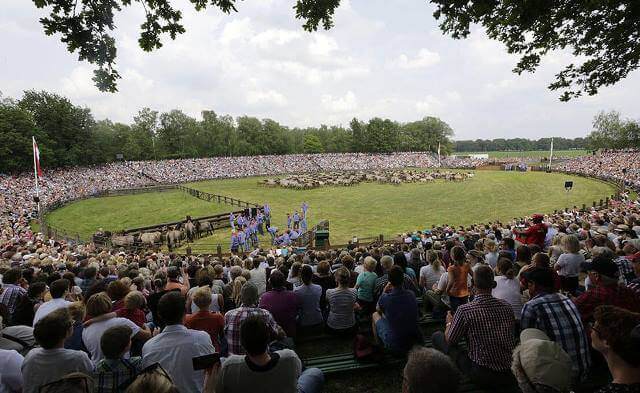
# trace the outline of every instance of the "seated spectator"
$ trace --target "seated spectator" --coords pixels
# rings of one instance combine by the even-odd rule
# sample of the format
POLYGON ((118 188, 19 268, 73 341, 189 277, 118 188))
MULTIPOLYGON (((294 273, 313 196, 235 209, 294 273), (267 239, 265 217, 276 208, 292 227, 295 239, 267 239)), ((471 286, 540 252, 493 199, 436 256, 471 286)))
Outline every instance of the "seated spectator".
POLYGON ((428 250, 426 254, 427 264, 420 269, 419 279, 420 287, 425 291, 431 290, 435 284, 437 284, 442 274, 446 273, 446 271, 443 267, 442 261, 440 259, 439 252, 432 250, 428 250))
POLYGON ((135 378, 142 368, 142 359, 138 357, 125 358, 131 347, 131 329, 126 326, 115 326, 106 330, 102 336, 100 342, 101 349, 104 356, 96 365, 94 375, 94 379, 96 383, 95 393, 108 393, 123 392, 126 388, 135 378))
POLYGON ((632 290, 638 295, 640 296, 640 252, 635 253, 630 259, 631 262, 635 273, 638 278, 637 278, 633 280, 628 283, 628 287, 632 290))
POLYGON ((100 345, 100 341, 103 333, 109 328, 115 326, 126 326, 131 327, 132 337, 142 341, 147 341, 153 334, 147 327, 141 328, 127 318, 114 317, 111 313, 112 302, 106 293, 102 292, 93 295, 88 299, 86 309, 88 317, 92 319, 91 323, 86 323, 82 333, 82 340, 85 346, 90 353, 93 362, 97 363, 103 356, 100 345))
POLYGON ((40 305, 37 310, 34 317, 34 325, 42 318, 51 312, 61 308, 66 308, 73 302, 66 301, 65 298, 69 292, 69 281, 65 279, 58 279, 51 283, 49 292, 50 292, 52 299, 40 305))
POLYGON ((82 372, 90 375, 93 370, 93 365, 86 353, 80 351, 64 349, 64 340, 72 334, 72 322, 71 317, 67 309, 58 309, 41 319, 35 326, 33 332, 36 340, 40 347, 32 350, 26 355, 22 368, 24 382, 23 393, 37 393, 43 385, 56 381, 73 372, 82 372))
POLYGON ((510 304, 513 310, 516 320, 519 321, 523 304, 522 296, 520 292, 520 282, 515 277, 515 269, 512 262, 506 258, 500 258, 498 262, 496 270, 497 275, 495 277, 496 287, 492 290, 492 294, 495 298, 503 300, 510 304))
POLYGON ((288 337, 294 338, 296 335, 296 317, 301 306, 301 300, 296 293, 285 289, 286 279, 282 272, 275 270, 271 272, 269 280, 272 288, 270 291, 264 293, 260 298, 259 307, 270 312, 274 319, 283 329, 288 337))
POLYGON ((512 370, 522 393, 569 393, 571 386, 571 360, 568 354, 556 343, 550 340, 548 336, 541 330, 529 328, 522 331, 520 335, 520 344, 513 352, 512 370))
POLYGON ((380 297, 377 307, 377 312, 373 314, 372 318, 373 330, 375 339, 383 344, 385 348, 394 352, 407 352, 421 337, 417 324, 418 312, 418 308, 415 296, 409 291, 402 288, 404 272, 399 266, 394 266, 389 273, 389 282, 384 294, 380 297))
POLYGON ((85 268, 83 273, 82 278, 78 286, 79 286, 85 299, 87 299, 90 297, 89 290, 98 282, 97 277, 98 272, 96 268, 92 266, 88 266, 90 267, 85 268))
POLYGON ((322 288, 318 285, 312 283, 313 273, 311 266, 304 264, 301 269, 300 277, 302 281, 302 285, 294 288, 294 291, 301 300, 298 323, 301 328, 307 328, 321 325, 323 322, 323 318, 320 306, 320 301, 322 294, 322 288))
POLYGON ((355 288, 357 291, 357 301, 360 306, 367 315, 370 315, 375 310, 374 295, 375 283, 378 278, 374 271, 377 264, 377 262, 373 257, 369 256, 365 258, 364 265, 364 271, 357 276, 355 288))
POLYGON ((253 315, 246 318, 240 326, 240 344, 246 350, 246 355, 232 355, 225 360, 218 373, 215 392, 220 393, 268 393, 276 391, 283 393, 321 393, 324 379, 322 372, 316 368, 308 368, 302 371, 302 364, 295 352, 286 349, 269 353, 269 344, 272 334, 272 329, 260 315, 253 315))
POLYGON ((587 335, 578 310, 573 302, 569 298, 555 291, 552 269, 534 268, 526 272, 524 276, 531 299, 523 307, 520 322, 522 329, 535 328, 543 331, 553 341, 559 344, 570 357, 572 364, 572 377, 574 381, 578 382, 586 378, 591 362, 587 335))
POLYGON ((497 267, 498 257, 498 249, 497 245, 495 241, 491 239, 486 239, 483 245, 485 253, 485 262, 495 269, 497 267))
POLYGON ((67 307, 72 319, 72 335, 66 339, 63 348, 83 351, 89 353, 82 340, 82 334, 84 327, 84 321, 86 314, 85 307, 82 302, 73 302, 67 307))
POLYGON ((23 281, 21 268, 12 268, 4 273, 2 277, 2 291, 0 294, 0 304, 3 304, 7 309, 9 317, 9 324, 11 324, 14 313, 19 300, 19 299, 27 294, 27 290, 20 285, 23 281))
POLYGON ((350 274, 347 268, 341 267, 334 274, 335 280, 338 285, 338 288, 328 289, 326 295, 327 301, 329 308, 329 312, 327 320, 327 328, 330 333, 341 334, 349 334, 354 333, 354 329, 356 324, 354 312, 357 306, 357 293, 355 289, 349 287, 350 274))
POLYGON ((180 290, 180 291, 184 297, 187 293, 190 287, 189 278, 185 268, 180 269, 175 266, 170 266, 167 270, 167 282, 164 287, 164 291, 180 290))
POLYGON ((23 356, 15 350, 0 349, 0 374, 0 392, 7 393, 19 393, 23 391, 23 377, 21 368, 24 360, 23 356))
POLYGON ((294 262, 291 266, 291 268, 288 274, 287 281, 289 283, 292 285, 294 289, 302 284, 301 276, 300 276, 302 265, 300 262, 294 262))
POLYGON ((222 337, 224 329, 224 317, 218 312, 209 312, 212 299, 212 290, 207 286, 197 288, 193 296, 193 303, 198 307, 198 311, 195 313, 187 315, 185 322, 185 326, 189 329, 204 331, 208 333, 217 352, 220 352, 220 338, 222 337))
POLYGON ((152 392, 157 393, 180 393, 182 392, 173 382, 169 375, 158 362, 145 368, 136 378, 126 390, 125 393, 148 393, 152 392))
POLYGON ((106 292, 113 304, 112 311, 116 312, 120 309, 124 307, 124 300, 126 296, 130 291, 130 285, 128 285, 122 280, 114 280, 108 284, 106 292))
POLYGON ((316 272, 313 278, 313 283, 321 286, 322 290, 321 302, 320 305, 322 310, 325 317, 328 311, 328 305, 326 299, 326 291, 336 287, 334 276, 331 274, 330 270, 331 266, 328 261, 323 261, 319 262, 316 268, 316 272))
POLYGON ((428 348, 417 348, 410 351, 403 373, 402 393, 444 393, 457 392, 461 379, 460 373, 449 357, 434 349, 428 348))
MULTIPOLYGON (((388 282, 388 273, 394 265, 394 259, 389 255, 384 255, 380 260, 380 265, 382 269, 383 274, 376 280, 375 289, 374 291, 376 300, 382 295, 383 291, 386 286, 388 282)), ((412 279, 409 275, 405 273, 404 278, 403 284, 403 288, 412 291, 416 296, 420 296, 421 293, 419 288, 414 279, 412 279)))
POLYGON ((180 292, 172 291, 163 295, 158 304, 158 313, 166 325, 163 331, 145 343, 142 349, 143 367, 148 367, 158 362, 169 375, 169 382, 173 381, 182 393, 197 393, 203 391, 204 375, 203 370, 193 370, 192 359, 198 357, 210 354, 215 351, 208 333, 200 331, 188 329, 183 325, 185 313, 185 298, 180 292))
POLYGON ((270 328, 272 341, 283 339, 286 335, 282 328, 277 324, 269 311, 257 307, 258 301, 258 290, 252 283, 248 282, 241 288, 240 305, 238 308, 229 311, 224 315, 225 327, 225 336, 227 340, 229 354, 245 354, 244 350, 241 345, 240 338, 240 327, 243 321, 249 317, 255 315, 262 317, 270 328))
POLYGON ((581 267, 585 260, 583 255, 579 253, 580 249, 579 239, 574 235, 567 235, 562 238, 561 243, 564 253, 561 254, 554 266, 560 277, 562 285, 562 290, 569 292, 575 296, 579 285, 578 280, 581 267))
POLYGON ((584 263, 584 269, 587 270, 591 285, 589 289, 578 297, 573 300, 581 316, 583 323, 587 324, 593 321, 593 314, 597 306, 607 305, 611 305, 619 307, 635 312, 640 312, 640 297, 630 289, 623 285, 619 285, 617 276, 619 273, 617 265, 611 260, 601 257, 596 257, 589 263, 584 263))
POLYGON ((595 309, 594 318, 595 322, 591 330, 592 347, 604 356, 613 379, 611 383, 596 392, 598 393, 610 393, 625 392, 634 393, 640 391, 640 350, 640 314, 632 312, 613 306, 601 306, 595 309))
POLYGON ((146 318, 144 308, 146 302, 144 297, 140 291, 130 291, 124 298, 123 306, 114 312, 117 317, 125 318, 135 323, 138 327, 143 328, 146 322, 146 318))
POLYGON ((35 282, 30 285, 27 291, 27 294, 19 298, 15 311, 13 315, 12 322, 15 325, 33 326, 33 323, 37 308, 43 303, 43 300, 47 290, 47 285, 43 282, 35 282))
POLYGON ((454 315, 459 306, 468 302, 469 296, 468 276, 471 274, 471 268, 469 264, 466 260, 465 250, 458 246, 456 246, 451 249, 451 258, 452 262, 448 269, 448 282, 446 290, 450 300, 451 311, 454 315))
POLYGON ((475 298, 470 302, 460 306, 454 316, 451 312, 447 314, 447 320, 445 332, 437 332, 433 334, 432 340, 434 348, 450 355, 463 373, 469 375, 472 382, 482 388, 488 389, 511 388, 515 386, 516 382, 511 372, 511 358, 515 343, 514 333, 515 327, 515 320, 512 307, 504 301, 491 297, 491 292, 495 285, 493 270, 488 265, 478 267, 474 273, 475 291, 475 298), (468 353, 463 352, 457 345, 462 339, 466 339, 468 347, 468 353))

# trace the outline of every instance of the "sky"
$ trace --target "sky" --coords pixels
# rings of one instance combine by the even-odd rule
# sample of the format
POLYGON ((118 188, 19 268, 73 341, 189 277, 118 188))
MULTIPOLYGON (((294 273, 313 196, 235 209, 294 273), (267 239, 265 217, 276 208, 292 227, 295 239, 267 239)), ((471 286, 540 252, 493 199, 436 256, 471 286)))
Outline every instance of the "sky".
POLYGON ((569 52, 554 52, 546 57, 535 74, 515 75, 512 71, 519 57, 507 53, 503 44, 487 38, 481 27, 475 27, 469 39, 455 40, 441 33, 433 16, 434 8, 424 0, 343 0, 334 17, 335 27, 328 31, 304 32, 294 13, 292 0, 246 0, 237 4, 239 12, 228 15, 216 9, 196 12, 187 0, 171 0, 183 13, 183 22, 187 32, 172 40, 165 36, 163 48, 150 53, 142 52, 137 42, 144 12, 137 2, 116 17, 117 68, 122 76, 117 93, 100 93, 91 80, 93 67, 67 51, 59 36, 46 36, 38 20, 47 10, 38 9, 29 0, 2 0, 0 19, 0 90, 4 97, 20 98, 25 90, 47 90, 66 96, 75 104, 89 107, 96 118, 131 123, 135 114, 145 106, 162 112, 177 108, 199 119, 203 109, 236 116, 246 115, 272 119, 291 127, 318 126, 322 124, 347 126, 353 117, 366 121, 375 116, 403 122, 415 121, 427 116, 438 116, 454 129, 454 139, 536 138, 556 136, 581 137, 590 133, 593 117, 601 110, 618 110, 625 117, 640 118, 636 95, 640 88, 640 72, 636 71, 614 86, 601 89, 597 96, 577 98, 565 104, 558 100, 559 93, 546 89, 556 73, 575 60, 569 52))

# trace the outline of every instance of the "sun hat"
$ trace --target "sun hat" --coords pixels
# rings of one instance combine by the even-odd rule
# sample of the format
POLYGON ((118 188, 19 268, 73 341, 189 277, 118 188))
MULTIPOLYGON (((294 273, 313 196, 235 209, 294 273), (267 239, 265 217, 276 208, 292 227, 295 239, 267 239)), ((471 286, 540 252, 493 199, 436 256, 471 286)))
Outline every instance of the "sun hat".
POLYGON ((568 354, 564 351, 560 345, 550 339, 543 331, 537 329, 529 328, 522 331, 520 335, 520 344, 513 354, 514 360, 518 362, 530 383, 534 384, 547 386, 555 389, 560 392, 566 392, 570 388, 572 375, 571 360, 568 354))

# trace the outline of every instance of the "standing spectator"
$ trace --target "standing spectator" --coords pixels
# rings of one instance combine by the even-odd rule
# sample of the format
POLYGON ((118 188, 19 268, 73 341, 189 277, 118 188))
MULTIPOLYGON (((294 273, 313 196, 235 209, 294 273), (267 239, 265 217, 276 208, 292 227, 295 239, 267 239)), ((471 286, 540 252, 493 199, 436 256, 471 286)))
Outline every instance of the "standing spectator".
POLYGON ((548 269, 535 267, 527 271, 524 275, 531 298, 523 307, 520 321, 522 329, 535 328, 544 331, 549 338, 560 345, 570 357, 572 362, 572 376, 575 382, 585 379, 591 363, 588 341, 584 325, 581 320, 579 311, 571 300, 565 296, 555 292, 552 270, 548 269))
POLYGON ((460 246, 456 246, 451 249, 451 255, 452 263, 448 269, 448 282, 446 291, 449 296, 451 308, 451 312, 454 314, 459 306, 468 302, 469 294, 468 280, 467 279, 471 271, 470 265, 466 261, 466 256, 464 251, 460 246))
POLYGON ((631 312, 614 306, 600 306, 595 311, 594 315, 595 323, 591 330, 591 340, 593 348, 599 352, 605 357, 610 372, 613 378, 612 382, 596 393, 635 393, 640 391, 640 353, 638 349, 640 345, 640 314, 631 312))
POLYGON ((324 380, 322 372, 316 368, 308 368, 302 371, 302 364, 296 353, 288 349, 273 352, 269 352, 269 343, 271 339, 271 328, 260 315, 252 315, 245 319, 240 326, 240 341, 242 346, 246 351, 246 355, 232 355, 225 360, 217 375, 212 379, 217 380, 215 392, 220 393, 268 393, 276 391, 283 393, 321 393, 324 380))
POLYGON ((364 259, 364 271, 357 276, 355 288, 357 291, 358 302, 361 308, 364 310, 367 315, 373 313, 375 307, 374 296, 375 283, 377 279, 377 275, 374 273, 377 262, 373 257, 369 256, 364 259))
POLYGON ((24 359, 22 355, 15 350, 0 349, 0 374, 0 392, 7 393, 20 393, 23 389, 23 377, 21 369, 24 359))
POLYGON ((172 291, 163 295, 158 304, 158 312, 166 326, 162 332, 146 342, 142 349, 143 367, 147 367, 158 362, 169 375, 174 383, 179 386, 182 393, 198 393, 203 391, 204 372, 193 370, 192 359, 198 357, 214 353, 214 349, 209 335, 205 332, 188 329, 183 324, 185 313, 185 298, 181 293, 172 291))
POLYGON ((266 292, 266 269, 260 266, 261 260, 256 257, 253 261, 253 267, 250 271, 252 277, 248 280, 255 285, 258 290, 258 295, 260 296, 266 292))
POLYGON ((146 318, 144 310, 145 303, 145 299, 141 292, 137 291, 131 291, 124 297, 123 307, 118 309, 115 313, 117 317, 125 318, 135 323, 138 327, 143 328, 146 322, 146 318))
POLYGON ((635 312, 640 312, 640 297, 630 289, 623 285, 619 285, 617 276, 619 273, 617 265, 612 261, 603 257, 596 257, 589 263, 585 264, 585 268, 588 272, 591 284, 589 289, 574 300, 575 305, 580 313, 583 323, 587 324, 593 321, 593 315, 596 307, 604 305, 610 305, 620 307, 635 312))
POLYGON ((58 309, 41 319, 35 326, 33 332, 36 340, 40 347, 32 350, 26 355, 22 368, 22 373, 24 381, 23 393, 37 393, 42 385, 56 381, 73 372, 80 372, 92 375, 93 365, 86 353, 80 351, 64 349, 64 341, 71 333, 72 322, 69 313, 66 309, 58 309))
POLYGON ((190 287, 189 277, 185 268, 180 269, 175 266, 170 266, 167 270, 167 277, 168 281, 164 288, 165 291, 180 290, 181 294, 185 297, 190 287))
POLYGON ((281 326, 288 337, 294 338, 296 335, 296 317, 301 306, 301 300, 296 293, 285 288, 286 279, 282 272, 275 270, 271 272, 269 280, 271 285, 271 290, 263 294, 260 298, 259 307, 270 312, 276 322, 281 326))
POLYGON ((243 321, 249 317, 255 315, 262 317, 271 330, 272 337, 272 341, 281 339, 285 337, 285 333, 279 325, 275 321, 273 317, 269 311, 257 307, 258 303, 258 290, 252 283, 248 282, 241 288, 240 305, 238 308, 229 311, 224 315, 225 327, 225 334, 227 341, 229 354, 245 354, 244 350, 241 345, 240 338, 240 327, 243 321))
POLYGON ((510 388, 515 386, 516 382, 510 370, 512 354, 515 347, 515 340, 514 336, 515 322, 512 307, 504 301, 491 297, 491 292, 495 285, 493 270, 487 265, 478 267, 474 273, 475 290, 476 294, 472 301, 459 307, 455 316, 448 312, 445 332, 435 332, 432 339, 434 348, 450 354, 462 372, 469 375, 473 383, 484 389, 510 388), (463 353, 457 345, 462 339, 466 339, 468 346, 468 353, 463 353))
POLYGON ((638 278, 635 279, 629 282, 628 287, 633 290, 636 294, 640 296, 640 252, 635 253, 630 259, 635 273, 638 278))
POLYGON ((97 274, 97 270, 94 266, 90 266, 84 269, 82 279, 79 284, 79 286, 82 291, 83 296, 88 299, 88 293, 90 288, 95 285, 98 281, 96 278, 97 274))
POLYGON ((497 266, 498 258, 498 254, 497 245, 495 241, 491 239, 487 239, 484 243, 485 259, 486 263, 495 269, 497 266))
POLYGON ((402 393, 438 393, 457 392, 461 379, 460 373, 449 357, 434 349, 428 348, 415 348, 409 354, 408 359, 403 372, 403 378, 402 393))
POLYGON ((578 276, 580 272, 581 266, 585 261, 584 257, 580 252, 580 246, 578 238, 574 235, 567 235, 562 238, 561 243, 564 253, 560 255, 554 267, 560 276, 563 290, 575 295, 578 288, 578 276))
POLYGON ((3 285, 2 288, 2 293, 0 293, 0 303, 4 304, 8 311, 10 324, 19 300, 19 299, 27 294, 27 290, 20 286, 22 278, 22 271, 18 268, 13 268, 5 272, 2 278, 3 285))
POLYGON ((58 279, 51 283, 49 292, 50 292, 52 299, 40 305, 35 314, 33 321, 34 325, 42 318, 55 310, 68 307, 73 302, 66 301, 65 298, 69 292, 69 281, 65 279, 58 279))
POLYGON ((294 291, 301 300, 301 307, 298 322, 301 328, 309 328, 321 325, 323 322, 323 318, 320 306, 320 301, 322 294, 322 289, 319 285, 312 283, 313 273, 311 266, 306 264, 302 266, 300 275, 303 284, 294 288, 294 291))
POLYGON ((207 286, 197 288, 193 296, 193 302, 198 308, 197 312, 187 316, 185 322, 185 326, 189 329, 204 331, 208 333, 217 352, 220 352, 220 338, 222 337, 224 329, 224 317, 218 312, 213 312, 209 311, 212 300, 212 290, 207 286))
POLYGON ((350 274, 347 268, 341 267, 335 272, 334 277, 339 287, 327 290, 326 296, 329 309, 329 314, 327 320, 327 327, 329 332, 339 334, 349 334, 354 333, 354 328, 356 324, 354 310, 357 306, 357 293, 355 289, 349 287, 350 274))
POLYGON ((124 392, 127 384, 133 381, 142 368, 142 359, 139 357, 125 358, 131 347, 131 329, 126 326, 115 326, 106 330, 102 336, 100 344, 104 357, 96 365, 94 375, 94 379, 96 383, 95 393, 115 393, 124 392))
POLYGON ((389 273, 389 282, 385 291, 378 301, 377 312, 373 314, 372 319, 374 337, 383 344, 385 348, 395 352, 405 352, 409 350, 413 344, 417 342, 421 336, 417 326, 418 310, 417 302, 413 293, 402 288, 404 273, 399 266, 394 266, 389 273))

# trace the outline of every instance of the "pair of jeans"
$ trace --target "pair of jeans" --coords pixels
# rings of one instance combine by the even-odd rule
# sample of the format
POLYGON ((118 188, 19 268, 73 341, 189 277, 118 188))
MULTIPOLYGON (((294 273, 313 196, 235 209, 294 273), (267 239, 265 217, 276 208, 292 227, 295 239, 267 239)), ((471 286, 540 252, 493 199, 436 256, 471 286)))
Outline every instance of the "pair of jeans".
POLYGON ((321 393, 324 382, 324 377, 323 373, 320 369, 316 368, 306 368, 301 374, 298 379, 297 388, 299 393, 321 393))

